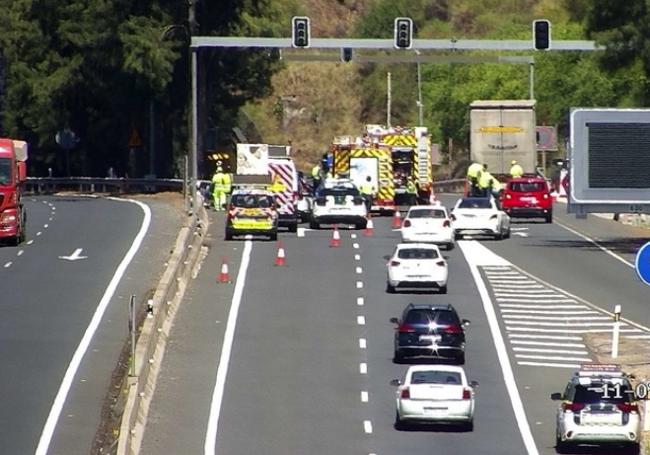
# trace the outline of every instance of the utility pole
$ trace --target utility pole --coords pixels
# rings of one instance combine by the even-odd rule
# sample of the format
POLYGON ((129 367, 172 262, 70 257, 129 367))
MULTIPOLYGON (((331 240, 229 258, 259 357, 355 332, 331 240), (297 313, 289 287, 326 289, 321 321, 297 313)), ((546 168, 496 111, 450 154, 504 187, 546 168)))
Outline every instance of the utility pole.
POLYGON ((389 71, 387 74, 387 127, 391 127, 391 74, 389 71))
MULTIPOLYGON (((417 102, 418 110, 418 114, 419 126, 423 127, 423 106, 422 101, 421 78, 421 69, 420 62, 418 59, 417 66, 417 78, 418 98, 417 102)), ((420 52, 416 49, 416 53, 419 57, 420 52)))
MULTIPOLYGON (((189 180, 189 197, 192 202, 191 207, 191 212, 194 216, 197 212, 196 184, 198 177, 198 157, 203 145, 202 134, 203 117, 204 109, 200 109, 199 100, 205 99, 205 65, 200 65, 203 71, 199 71, 199 57, 201 53, 199 49, 191 49, 190 61, 191 66, 190 70, 192 79, 191 108, 191 114, 189 117, 193 119, 191 126, 191 138, 189 180), (197 96, 200 90, 201 96, 197 96)), ((190 34, 190 38, 199 34, 199 24, 196 18, 197 13, 196 8, 200 0, 188 0, 188 23, 190 34)))

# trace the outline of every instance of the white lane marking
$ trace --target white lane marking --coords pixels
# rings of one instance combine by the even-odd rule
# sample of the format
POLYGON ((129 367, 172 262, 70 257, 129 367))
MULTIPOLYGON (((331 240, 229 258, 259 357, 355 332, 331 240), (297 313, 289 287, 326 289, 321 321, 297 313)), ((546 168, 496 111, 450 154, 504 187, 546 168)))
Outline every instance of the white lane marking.
POLYGON ((498 297, 495 299, 499 302, 518 302, 523 303, 527 302, 534 303, 546 303, 544 302, 553 303, 577 303, 576 299, 558 298, 553 299, 521 298, 512 298, 498 297))
POLYGON ((547 299, 560 298, 566 298, 566 296, 557 293, 551 292, 553 293, 535 294, 527 294, 516 291, 505 292, 501 291, 499 292, 495 292, 494 295, 498 298, 505 297, 503 298, 510 297, 516 297, 521 298, 525 297, 539 299, 543 300, 547 299))
MULTIPOLYGON (((537 328, 525 327, 506 326, 506 329, 510 331, 542 332, 543 333, 565 333, 570 332, 575 334, 594 333, 610 333, 613 331, 610 329, 575 329, 573 328, 569 329, 568 327, 564 329, 537 328)), ((621 328, 619 333, 638 333, 642 331, 639 329, 625 329, 621 328)))
POLYGON ((22 250, 20 250, 17 252, 17 256, 22 256, 24 254, 24 250, 20 249, 22 250))
POLYGON ((530 229, 527 227, 514 227, 510 229, 512 230, 510 231, 524 231, 530 229))
POLYGON ((357 274, 361 274, 362 273, 362 269, 361 267, 357 267, 356 266, 355 271, 357 274))
POLYGON ((517 236, 524 237, 529 237, 529 234, 528 233, 520 232, 515 232, 512 234, 517 236))
POLYGON ((595 240, 567 226, 561 223, 555 223, 559 226, 588 241, 598 247, 602 251, 619 261, 631 268, 635 268, 635 264, 626 260, 622 257, 603 246, 595 240))
POLYGON ((53 219, 53 217, 49 217, 48 220, 48 221, 52 221, 53 219))
POLYGON ((366 403, 369 401, 369 396, 367 391, 361 391, 361 397, 360 395, 361 401, 361 402, 366 403))
POLYGON ((579 310, 581 311, 569 310, 566 311, 562 310, 552 310, 550 311, 540 310, 512 309, 506 308, 501 308, 501 312, 503 315, 526 314, 536 314, 543 315, 541 314, 556 315, 596 315, 601 313, 591 310, 579 310))
POLYGON ((373 430, 371 421, 367 420, 365 420, 363 424, 364 426, 364 430, 366 434, 372 434, 373 430))
POLYGON ((498 286, 492 286, 493 289, 496 289, 495 294, 502 293, 500 292, 507 293, 515 293, 519 295, 530 294, 535 294, 540 296, 551 295, 562 295, 553 290, 549 289, 530 289, 528 290, 524 289, 510 290, 506 287, 498 286))
POLYGON ((80 255, 83 250, 82 248, 76 248, 75 251, 68 256, 58 256, 59 259, 62 259, 67 260, 72 262, 88 258, 88 256, 82 256, 80 255))
POLYGON ((542 353, 551 354, 561 354, 582 355, 587 356, 589 355, 588 351, 582 351, 559 349, 551 349, 535 348, 531 348, 513 347, 513 351, 518 352, 542 353))
POLYGON ((578 348, 586 348, 586 345, 579 343, 565 343, 551 342, 529 341, 513 339, 509 341, 513 345, 536 346, 555 347, 578 348))
POLYGON ((515 354, 515 357, 519 359, 544 360, 564 361, 583 362, 592 362, 592 359, 585 357, 577 357, 555 356, 549 356, 521 354, 515 354))
POLYGON ((522 285, 510 284, 506 286, 501 284, 496 284, 491 287, 496 290, 521 289, 525 290, 530 289, 542 289, 545 287, 540 284, 532 285, 522 285))
POLYGON ((47 228, 49 227, 49 224, 43 224, 45 225, 42 227, 47 228))
POLYGON ((136 204, 143 210, 144 214, 141 226, 131 246, 120 263, 107 287, 79 344, 75 351, 66 371, 51 408, 34 455, 46 455, 62 410, 78 369, 106 310, 125 272, 141 245, 148 231, 151 221, 151 209, 145 204, 135 200, 127 199, 109 198, 119 201, 124 201, 136 204))
POLYGON ((638 339, 650 339, 650 335, 629 335, 631 336, 627 336, 627 338, 638 339))
POLYGON ((351 239, 355 239, 357 238, 357 234, 355 233, 351 233, 351 239))
POLYGON ((39 231, 36 233, 36 236, 40 236, 42 233, 43 232, 39 231))
POLYGON ((8 268, 12 265, 12 261, 10 261, 4 264, 4 268, 8 268))
POLYGON ((499 308, 520 308, 525 309, 523 308, 552 309, 585 309, 590 307, 583 305, 550 305, 542 304, 544 305, 532 304, 510 304, 503 303, 499 304, 499 308))
MULTIPOLYGON (((550 321, 590 321, 588 320, 597 321, 601 321, 606 320, 611 321, 611 318, 607 316, 539 316, 519 314, 504 314, 504 319, 506 318, 513 321, 518 319, 521 320, 527 319, 527 320, 550 321)), ((552 312, 549 313, 553 314, 552 312)))
POLYGON ((55 209, 57 208, 53 205, 51 205, 52 212, 53 211, 57 210, 55 209))
POLYGON ((355 249, 359 249, 359 244, 357 243, 353 243, 353 248, 355 249))
POLYGON ((359 281, 357 281, 356 284, 356 288, 359 289, 363 288, 363 282, 359 281))
POLYGON ((528 455, 538 455, 539 453, 534 440, 519 393, 503 336, 500 330, 497 315, 485 283, 478 269, 479 265, 490 266, 495 266, 509 264, 504 260, 476 241, 459 241, 458 243, 466 259, 480 295, 497 353, 504 380, 510 399, 519 430, 528 455))
POLYGON ((359 370, 360 374, 367 374, 368 369, 367 368, 367 363, 363 363, 363 362, 359 364, 359 370))
POLYGON ((358 297, 357 300, 357 305, 359 306, 363 306, 365 302, 364 303, 364 298, 362 297, 358 297))
POLYGON ((360 255, 359 254, 355 254, 354 259, 358 261, 361 259, 360 255))
POLYGON ((613 326, 613 321, 605 322, 592 322, 588 323, 572 322, 546 322, 530 321, 520 320, 504 319, 505 324, 514 324, 526 326, 537 326, 560 327, 595 327, 600 326, 609 327, 613 326))
POLYGON ((360 325, 365 325, 365 317, 360 315, 358 316, 357 317, 357 324, 360 325))
POLYGON ((359 345, 360 349, 366 349, 367 345, 366 339, 364 338, 359 338, 359 345))
POLYGON ((483 265, 483 266, 485 270, 512 270, 510 264, 503 265, 499 266, 494 266, 487 264, 483 265))
POLYGON ((485 273, 490 279, 490 281, 497 282, 512 282, 516 284, 520 284, 520 282, 531 282, 532 280, 527 276, 518 272, 514 275, 510 275, 506 276, 502 275, 493 276, 489 273, 485 273))
POLYGON ((537 366, 557 368, 565 368, 577 370, 582 366, 579 364, 561 364, 557 363, 537 362, 517 361, 517 365, 532 366, 537 366))
POLYGON ((296 232, 297 233, 297 237, 305 237, 305 228, 299 227, 296 232))
POLYGON ((509 338, 513 341, 512 339, 536 339, 538 340, 543 339, 554 340, 577 341, 581 341, 583 340, 581 336, 569 336, 547 335, 540 335, 518 334, 508 334, 509 338))
POLYGON ((204 455, 211 455, 215 454, 219 419, 231 354, 235 333, 238 314, 242 299, 243 292, 253 244, 251 240, 246 240, 243 251, 232 299, 223 341, 212 398, 208 422, 204 444, 204 455))
POLYGON ((34 240, 30 240, 26 243, 29 245, 33 244, 34 240))
POLYGON ((490 283, 494 283, 495 284, 504 286, 507 285, 513 285, 517 286, 524 285, 532 285, 539 284, 535 281, 527 278, 523 278, 525 279, 507 279, 509 280, 501 279, 489 279, 490 283))

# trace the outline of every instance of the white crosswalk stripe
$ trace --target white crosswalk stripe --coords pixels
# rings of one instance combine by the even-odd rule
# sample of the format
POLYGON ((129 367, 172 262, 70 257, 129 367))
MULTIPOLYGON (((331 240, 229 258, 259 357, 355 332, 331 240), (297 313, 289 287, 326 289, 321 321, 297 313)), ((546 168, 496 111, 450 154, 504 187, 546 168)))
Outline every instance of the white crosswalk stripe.
MULTIPOLYGON (((511 266, 486 266, 481 268, 493 296, 504 327, 513 357, 518 365, 539 368, 565 368, 578 369, 582 363, 593 362, 589 350, 584 343, 583 335, 593 333, 611 333, 613 329, 613 321, 611 315, 594 307, 581 303, 577 298, 547 285, 511 266)), ((650 334, 640 329, 623 322, 620 328, 621 336, 641 340, 650 340, 650 334)))

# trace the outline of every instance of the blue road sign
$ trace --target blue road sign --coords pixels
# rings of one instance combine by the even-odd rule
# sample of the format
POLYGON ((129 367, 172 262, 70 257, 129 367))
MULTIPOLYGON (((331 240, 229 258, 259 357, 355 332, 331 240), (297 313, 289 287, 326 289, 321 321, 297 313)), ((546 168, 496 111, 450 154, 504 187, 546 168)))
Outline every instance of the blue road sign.
POLYGON ((650 241, 641 247, 638 252, 636 256, 635 263, 635 270, 640 279, 646 284, 650 286, 650 241))

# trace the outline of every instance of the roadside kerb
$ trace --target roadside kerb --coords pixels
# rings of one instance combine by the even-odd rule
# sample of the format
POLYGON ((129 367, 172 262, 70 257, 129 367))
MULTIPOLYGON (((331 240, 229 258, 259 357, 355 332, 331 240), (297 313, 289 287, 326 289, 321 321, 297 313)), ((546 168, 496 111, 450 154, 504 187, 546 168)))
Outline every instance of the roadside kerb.
POLYGON ((153 299, 153 317, 145 319, 136 344, 135 365, 136 377, 128 377, 128 392, 121 423, 117 449, 117 455, 138 455, 143 436, 150 403, 154 392, 157 375, 160 368, 170 328, 176 309, 182 298, 194 267, 200 255, 202 242, 207 233, 209 222, 206 210, 199 204, 199 221, 195 218, 180 231, 167 267, 156 289, 153 299))

